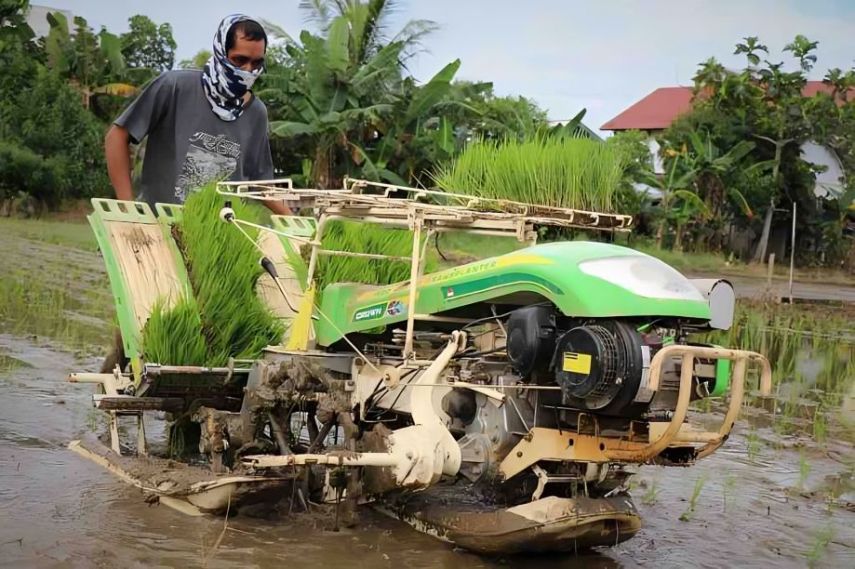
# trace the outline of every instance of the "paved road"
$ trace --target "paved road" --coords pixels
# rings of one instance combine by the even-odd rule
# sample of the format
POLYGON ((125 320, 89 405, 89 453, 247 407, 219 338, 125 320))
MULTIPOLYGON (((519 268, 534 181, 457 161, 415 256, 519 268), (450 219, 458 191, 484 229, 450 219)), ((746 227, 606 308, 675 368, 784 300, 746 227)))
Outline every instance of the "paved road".
MULTIPOLYGON (((818 282, 794 282, 793 289, 794 299, 837 301, 855 304, 855 286, 848 286, 840 284, 829 284, 818 282)), ((767 281, 763 278, 738 276, 723 276, 733 284, 737 297, 748 298, 761 296, 766 291, 767 281)), ((789 286, 787 280, 772 279, 772 289, 782 297, 789 297, 789 286)), ((711 278, 715 275, 695 275, 695 278, 711 278)))

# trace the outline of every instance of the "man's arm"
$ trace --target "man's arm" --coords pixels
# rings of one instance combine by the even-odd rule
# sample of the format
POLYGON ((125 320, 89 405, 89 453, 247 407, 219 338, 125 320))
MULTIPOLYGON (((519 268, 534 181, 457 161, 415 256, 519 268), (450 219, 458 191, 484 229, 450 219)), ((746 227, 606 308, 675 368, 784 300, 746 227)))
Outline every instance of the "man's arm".
POLYGON ((284 201, 269 201, 265 200, 263 202, 266 207, 273 213, 277 215, 292 215, 292 211, 286 206, 284 201))
POLYGON ((131 165, 128 130, 123 127, 113 124, 105 136, 105 155, 109 177, 114 188, 117 199, 130 201, 134 200, 131 176, 131 165))

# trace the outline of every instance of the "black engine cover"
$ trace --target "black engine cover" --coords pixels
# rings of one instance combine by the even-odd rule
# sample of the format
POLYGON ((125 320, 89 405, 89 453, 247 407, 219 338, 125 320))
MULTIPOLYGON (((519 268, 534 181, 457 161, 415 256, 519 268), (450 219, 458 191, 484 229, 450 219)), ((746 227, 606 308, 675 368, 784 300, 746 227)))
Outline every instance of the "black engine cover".
POLYGON ((554 308, 550 306, 528 306, 514 311, 507 320, 507 350, 508 356, 515 370, 524 378, 528 378, 536 371, 548 371, 555 345, 556 329, 554 308))
POLYGON ((563 334, 557 342, 553 363, 556 382, 561 386, 565 403, 576 408, 594 410, 608 414, 626 414, 638 390, 643 369, 642 342, 641 337, 631 325, 618 321, 606 321, 602 323, 576 327, 563 334))

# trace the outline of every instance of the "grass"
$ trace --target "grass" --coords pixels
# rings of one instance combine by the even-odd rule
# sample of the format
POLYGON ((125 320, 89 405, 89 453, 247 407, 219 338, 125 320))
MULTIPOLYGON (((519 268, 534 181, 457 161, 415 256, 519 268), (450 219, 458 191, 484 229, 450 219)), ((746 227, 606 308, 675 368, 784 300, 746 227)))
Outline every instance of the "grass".
POLYGON ((630 247, 661 260, 681 272, 686 273, 708 272, 723 273, 734 268, 734 264, 721 254, 706 252, 684 252, 657 248, 650 240, 633 240, 630 247))
POLYGON ((435 178, 436 184, 445 191, 469 194, 480 197, 505 199, 537 204, 602 211, 613 211, 613 198, 621 178, 624 156, 614 147, 583 138, 563 139, 556 137, 535 136, 524 141, 480 141, 470 144, 452 163, 440 168, 435 178))
MULTIPOLYGON (((178 225, 178 241, 185 259, 194 297, 179 300, 176 306, 168 310, 161 304, 156 306, 143 331, 143 349, 147 361, 176 365, 198 365, 221 366, 226 364, 229 358, 252 359, 259 355, 264 347, 278 342, 285 329, 255 293, 255 285, 263 270, 259 263, 260 254, 251 242, 233 227, 225 225, 218 216, 225 199, 216 193, 215 186, 211 185, 190 195, 184 206, 183 218, 178 225)), ((259 221, 254 214, 257 210, 238 201, 231 204, 238 219, 259 221)), ((257 229, 246 231, 253 240, 257 237, 257 229)))
POLYGON ((50 244, 66 246, 84 250, 89 250, 93 251, 98 247, 93 233, 88 223, 84 221, 77 221, 29 220, 22 219, 2 218, 0 222, 0 231, 20 237, 50 244))

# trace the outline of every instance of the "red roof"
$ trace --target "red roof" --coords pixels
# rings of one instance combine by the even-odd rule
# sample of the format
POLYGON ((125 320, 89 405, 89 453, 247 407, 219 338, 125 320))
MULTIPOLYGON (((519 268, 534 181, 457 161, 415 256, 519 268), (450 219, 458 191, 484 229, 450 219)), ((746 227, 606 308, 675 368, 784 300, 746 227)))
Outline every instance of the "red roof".
MULTIPOLYGON (((657 89, 601 126, 601 130, 607 130, 616 131, 634 129, 643 130, 662 130, 668 127, 680 115, 690 110, 692 105, 692 87, 666 87, 657 89)), ((811 97, 820 92, 831 93, 833 89, 821 81, 808 81, 802 91, 804 97, 811 97)))
POLYGON ((657 89, 603 125, 600 130, 626 130, 630 129, 649 130, 661 130, 667 128, 673 122, 675 118, 691 109, 693 93, 691 87, 667 87, 657 89))

